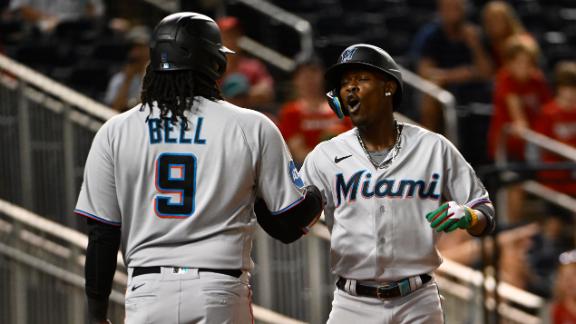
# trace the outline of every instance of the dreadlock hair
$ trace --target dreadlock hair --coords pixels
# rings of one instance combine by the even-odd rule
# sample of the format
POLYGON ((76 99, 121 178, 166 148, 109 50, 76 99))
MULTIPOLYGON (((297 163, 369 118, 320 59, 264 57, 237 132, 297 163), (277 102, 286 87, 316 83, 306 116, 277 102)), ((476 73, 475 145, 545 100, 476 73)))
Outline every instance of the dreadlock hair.
POLYGON ((212 101, 221 100, 222 96, 219 88, 215 80, 212 80, 202 74, 192 70, 166 71, 153 71, 149 63, 146 69, 141 92, 141 111, 147 105, 150 113, 148 117, 152 114, 153 106, 155 101, 160 109, 160 116, 163 121, 171 111, 170 122, 175 125, 179 119, 183 122, 185 129, 188 129, 188 121, 183 112, 191 109, 194 103, 194 96, 201 96, 212 101))

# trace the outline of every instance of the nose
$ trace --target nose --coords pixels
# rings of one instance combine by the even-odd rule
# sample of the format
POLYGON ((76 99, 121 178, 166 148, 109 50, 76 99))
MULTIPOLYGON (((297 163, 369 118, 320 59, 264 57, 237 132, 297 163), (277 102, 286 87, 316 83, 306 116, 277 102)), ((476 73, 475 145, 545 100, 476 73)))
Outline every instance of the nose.
POLYGON ((351 93, 359 91, 358 84, 355 80, 354 80, 347 83, 345 89, 348 93, 351 93))

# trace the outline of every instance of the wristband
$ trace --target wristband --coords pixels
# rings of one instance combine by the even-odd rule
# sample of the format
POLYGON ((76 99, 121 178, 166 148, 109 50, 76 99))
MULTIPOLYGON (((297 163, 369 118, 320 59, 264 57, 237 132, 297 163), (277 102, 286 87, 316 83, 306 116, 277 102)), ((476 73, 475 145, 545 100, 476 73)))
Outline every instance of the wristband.
POLYGON ((471 219, 470 228, 475 226, 478 222, 479 221, 478 216, 478 215, 475 210, 469 207, 465 206, 466 210, 470 213, 471 217, 471 219))

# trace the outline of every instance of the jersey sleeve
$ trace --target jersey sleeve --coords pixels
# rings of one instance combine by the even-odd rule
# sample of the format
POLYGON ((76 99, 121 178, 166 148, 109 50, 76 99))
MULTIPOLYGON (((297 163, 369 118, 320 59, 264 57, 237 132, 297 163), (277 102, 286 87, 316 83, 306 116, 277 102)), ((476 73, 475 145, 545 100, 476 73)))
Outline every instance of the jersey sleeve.
POLYGON ((114 166, 109 133, 109 124, 107 123, 98 131, 93 141, 85 166, 84 175, 84 179, 74 213, 94 219, 107 224, 120 226, 121 222, 121 215, 117 197, 116 187, 114 173, 114 166))
POLYGON ((305 183, 315 185, 320 190, 324 204, 324 214, 327 225, 331 228, 334 210, 335 206, 331 188, 330 182, 320 170, 323 169, 320 167, 323 156, 318 145, 314 150, 309 153, 306 158, 300 171, 302 177, 305 183))
POLYGON ((304 181, 308 184, 312 184, 318 187, 322 194, 323 201, 329 204, 333 202, 330 196, 331 191, 330 187, 322 173, 320 172, 318 167, 320 154, 318 147, 311 152, 307 156, 301 168, 300 172, 304 181))
POLYGON ((256 174, 257 195, 263 199, 272 214, 278 214, 286 211, 300 203, 304 198, 303 193, 304 183, 300 177, 286 145, 278 128, 267 118, 263 116, 258 132, 258 143, 259 151, 256 174))

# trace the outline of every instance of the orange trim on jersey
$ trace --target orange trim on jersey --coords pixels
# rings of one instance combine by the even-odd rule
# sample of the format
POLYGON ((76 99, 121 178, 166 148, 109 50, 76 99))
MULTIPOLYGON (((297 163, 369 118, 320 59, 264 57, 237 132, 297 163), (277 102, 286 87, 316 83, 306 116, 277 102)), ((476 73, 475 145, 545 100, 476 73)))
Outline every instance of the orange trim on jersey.
POLYGON ((121 222, 114 222, 89 213, 78 209, 74 209, 74 214, 88 218, 98 221, 102 223, 110 225, 119 227, 121 226, 121 222))

